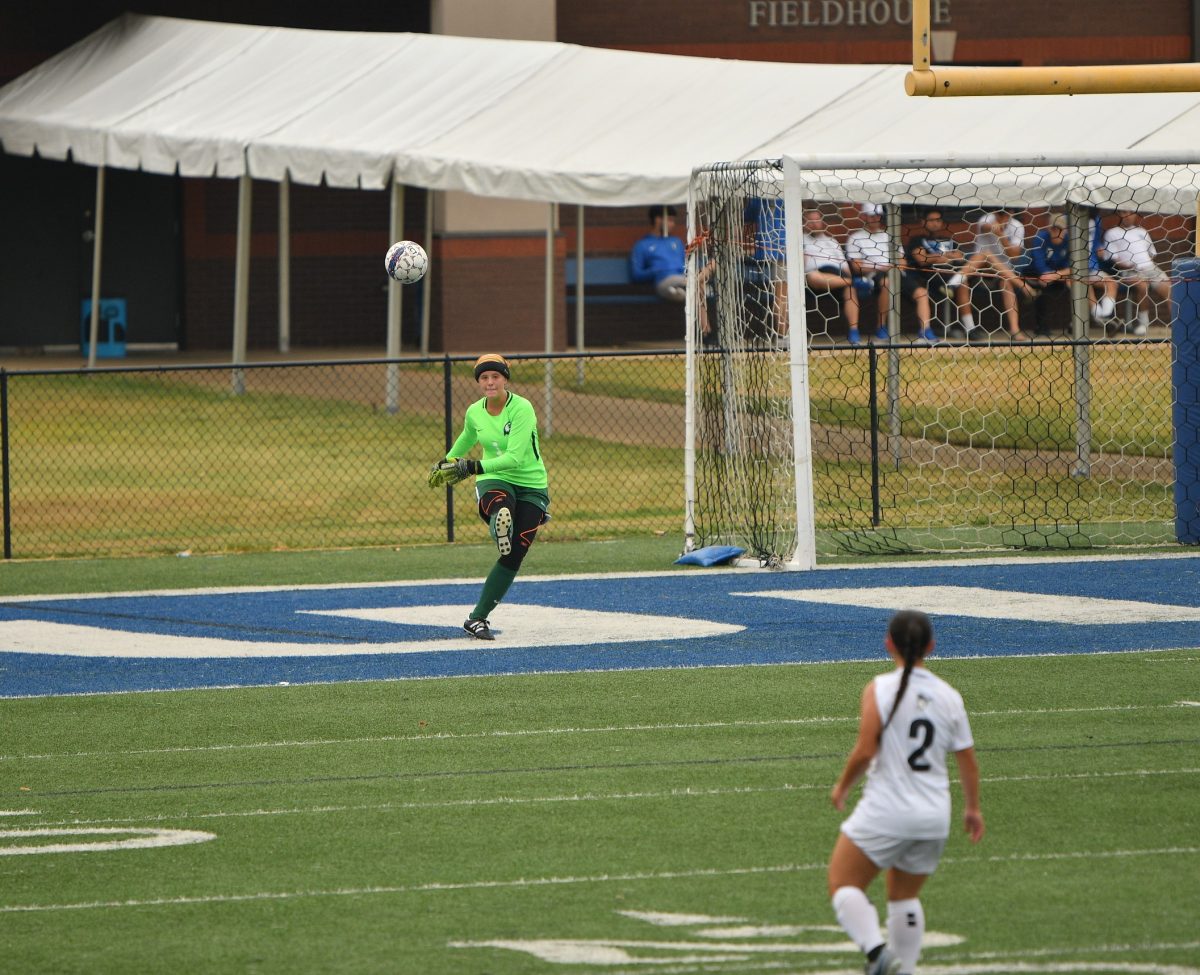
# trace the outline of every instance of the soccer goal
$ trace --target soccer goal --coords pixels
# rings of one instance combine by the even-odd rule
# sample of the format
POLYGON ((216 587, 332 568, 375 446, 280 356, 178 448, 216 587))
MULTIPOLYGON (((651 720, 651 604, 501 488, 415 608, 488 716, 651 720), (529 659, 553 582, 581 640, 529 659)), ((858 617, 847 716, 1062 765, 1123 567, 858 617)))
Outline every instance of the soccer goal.
POLYGON ((1196 223, 1200 165, 1184 159, 956 160, 795 159, 714 165, 695 170, 690 185, 685 548, 737 544, 758 564, 805 568, 831 555, 1160 545, 1195 538, 1195 466, 1175 467, 1199 424, 1196 403, 1196 223))

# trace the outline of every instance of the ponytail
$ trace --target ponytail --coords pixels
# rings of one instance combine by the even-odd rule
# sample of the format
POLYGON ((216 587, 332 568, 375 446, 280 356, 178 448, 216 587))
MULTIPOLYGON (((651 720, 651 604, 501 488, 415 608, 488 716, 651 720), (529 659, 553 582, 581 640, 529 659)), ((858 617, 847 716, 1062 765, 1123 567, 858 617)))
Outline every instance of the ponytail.
POLYGON ((928 616, 920 611, 909 610, 896 613, 889 623, 888 635, 896 649, 900 652, 904 663, 904 668, 893 704, 889 714, 881 728, 880 735, 887 728, 896 712, 907 687, 914 665, 926 656, 932 641, 932 625, 928 616))

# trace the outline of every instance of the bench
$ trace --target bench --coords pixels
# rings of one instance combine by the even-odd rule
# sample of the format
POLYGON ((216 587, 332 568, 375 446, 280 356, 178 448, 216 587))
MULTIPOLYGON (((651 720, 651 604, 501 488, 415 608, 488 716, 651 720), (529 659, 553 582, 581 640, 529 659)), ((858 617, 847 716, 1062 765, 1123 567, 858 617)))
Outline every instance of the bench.
MULTIPOLYGON (((628 257, 586 257, 584 265, 584 304, 629 304, 652 303, 659 300, 651 282, 633 282, 630 276, 630 263, 628 257)), ((576 301, 577 267, 577 258, 569 257, 565 259, 566 298, 570 304, 576 301)))

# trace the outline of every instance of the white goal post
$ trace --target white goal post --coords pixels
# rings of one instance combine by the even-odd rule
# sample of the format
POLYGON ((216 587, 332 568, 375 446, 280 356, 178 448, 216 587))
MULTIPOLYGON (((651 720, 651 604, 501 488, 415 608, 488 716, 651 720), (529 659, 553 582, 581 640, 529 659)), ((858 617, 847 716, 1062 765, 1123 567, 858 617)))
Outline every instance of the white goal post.
POLYGON ((817 156, 716 164, 694 170, 689 191, 689 275, 685 439, 685 550, 716 544, 743 546, 753 564, 804 569, 827 555, 1171 543, 1178 485, 1172 468, 1173 324, 1197 312, 1179 305, 1180 264, 1195 256, 1200 152, 1008 157, 817 156), (954 258, 916 267, 928 248, 910 249, 918 237, 954 258), (876 257, 863 260, 873 234, 876 257), (1041 273, 1050 258, 1058 272, 1041 273))

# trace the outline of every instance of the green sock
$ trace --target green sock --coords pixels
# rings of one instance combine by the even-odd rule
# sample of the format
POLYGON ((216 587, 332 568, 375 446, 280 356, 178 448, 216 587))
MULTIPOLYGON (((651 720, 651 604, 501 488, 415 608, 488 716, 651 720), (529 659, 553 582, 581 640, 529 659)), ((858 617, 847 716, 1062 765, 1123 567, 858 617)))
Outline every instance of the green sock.
POLYGON ((497 561, 492 568, 485 581, 478 603, 470 615, 472 619, 487 619, 491 612, 503 598, 517 575, 517 571, 509 568, 497 561))

